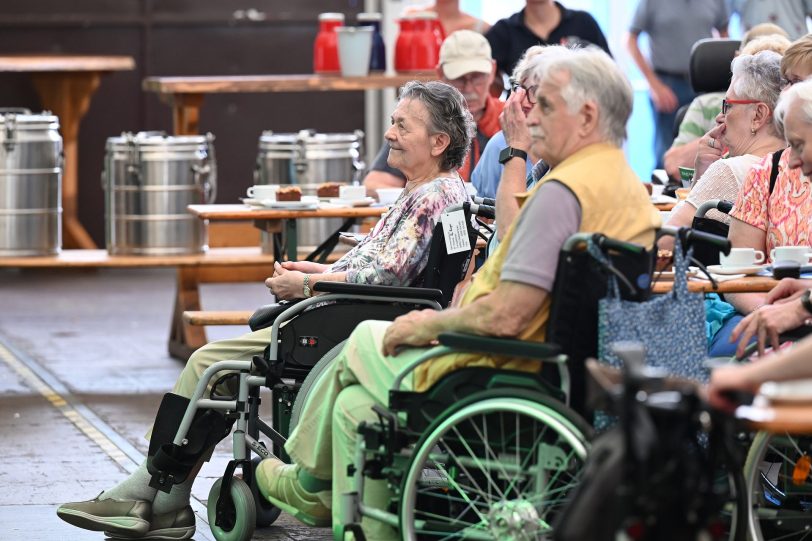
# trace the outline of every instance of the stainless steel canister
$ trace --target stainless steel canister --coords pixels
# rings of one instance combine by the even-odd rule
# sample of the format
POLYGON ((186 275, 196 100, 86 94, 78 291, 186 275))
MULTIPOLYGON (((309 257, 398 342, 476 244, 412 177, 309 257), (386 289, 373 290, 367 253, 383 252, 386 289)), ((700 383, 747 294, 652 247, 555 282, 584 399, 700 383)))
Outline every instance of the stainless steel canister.
POLYGON ((63 147, 57 117, 48 112, 33 114, 28 109, 0 109, 0 256, 37 256, 58 254, 61 249, 61 188, 63 147))
POLYGON ((118 255, 167 255, 200 253, 207 249, 206 223, 187 212, 187 205, 213 202, 216 196, 216 162, 212 135, 198 136, 168 136, 161 132, 140 132, 135 134, 127 133, 107 140, 102 182, 105 193, 105 206, 106 242, 108 253, 118 255))
MULTIPOLYGON (((291 184, 300 186, 304 195, 316 195, 316 187, 323 182, 335 182, 346 184, 359 180, 366 165, 360 159, 363 149, 364 132, 360 130, 349 133, 318 133, 313 130, 303 130, 297 133, 275 133, 267 130, 261 134, 255 176, 255 184, 291 184)), ((344 220, 338 219, 309 219, 300 221, 298 225, 298 242, 300 246, 314 246, 319 244, 338 228, 344 220)), ((263 238, 263 246, 266 250, 268 239, 263 238)))

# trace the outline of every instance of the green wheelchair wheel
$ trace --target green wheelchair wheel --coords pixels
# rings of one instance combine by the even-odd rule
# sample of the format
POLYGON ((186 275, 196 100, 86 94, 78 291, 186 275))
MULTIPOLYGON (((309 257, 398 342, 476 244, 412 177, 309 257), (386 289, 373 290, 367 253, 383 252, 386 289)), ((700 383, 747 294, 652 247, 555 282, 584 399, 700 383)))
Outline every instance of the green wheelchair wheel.
POLYGON ((480 401, 471 400, 450 409, 436 419, 416 445, 402 485, 399 507, 399 521, 403 539, 425 539, 534 540, 551 538, 553 517, 566 504, 583 468, 589 447, 588 438, 591 430, 578 415, 561 403, 543 396, 521 397, 521 392, 498 396, 486 392, 480 401))
POLYGON ((233 504, 231 509, 227 511, 226 524, 216 525, 217 502, 220 496, 223 479, 218 479, 212 487, 209 493, 207 505, 207 514, 210 528, 215 538, 219 541, 247 541, 252 538, 256 524, 256 508, 251 489, 242 479, 234 477, 231 481, 230 492, 233 504))

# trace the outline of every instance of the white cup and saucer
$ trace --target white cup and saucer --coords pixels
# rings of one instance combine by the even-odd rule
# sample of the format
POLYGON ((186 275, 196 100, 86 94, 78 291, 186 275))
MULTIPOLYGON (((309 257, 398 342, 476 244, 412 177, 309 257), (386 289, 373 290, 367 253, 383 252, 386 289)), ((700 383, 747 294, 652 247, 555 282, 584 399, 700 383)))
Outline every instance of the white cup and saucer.
POLYGON ((765 256, 764 252, 750 248, 731 248, 730 253, 727 255, 720 253, 720 265, 709 265, 707 268, 709 272, 716 274, 724 274, 728 275, 733 274, 755 274, 764 268, 765 256))
POLYGON ((276 201, 276 193, 281 185, 275 184, 265 184, 263 185, 254 185, 249 187, 246 192, 247 197, 242 199, 245 204, 257 206, 262 206, 263 201, 276 201))
POLYGON ((808 265, 811 254, 809 246, 780 246, 771 250, 770 257, 773 262, 782 261, 791 261, 796 263, 801 266, 808 265))

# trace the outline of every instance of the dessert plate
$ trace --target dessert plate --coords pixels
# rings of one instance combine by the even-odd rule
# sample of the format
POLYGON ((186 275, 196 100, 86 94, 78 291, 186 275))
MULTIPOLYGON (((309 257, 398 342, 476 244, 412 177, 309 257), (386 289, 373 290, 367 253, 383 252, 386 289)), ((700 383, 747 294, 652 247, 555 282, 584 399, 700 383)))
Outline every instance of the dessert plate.
POLYGON ((375 198, 369 197, 366 197, 358 199, 352 199, 330 198, 328 200, 329 203, 335 205, 355 207, 364 207, 369 206, 376 202, 375 198))
POLYGON ((293 210, 309 210, 318 208, 318 198, 311 196, 303 196, 300 201, 278 201, 271 199, 265 199, 261 200, 248 198, 242 198, 243 203, 256 208, 280 209, 293 210))
POLYGON ((766 268, 768 266, 764 264, 755 264, 757 265, 741 266, 733 266, 709 265, 706 267, 709 272, 714 274, 725 275, 741 274, 748 275, 754 275, 766 268))

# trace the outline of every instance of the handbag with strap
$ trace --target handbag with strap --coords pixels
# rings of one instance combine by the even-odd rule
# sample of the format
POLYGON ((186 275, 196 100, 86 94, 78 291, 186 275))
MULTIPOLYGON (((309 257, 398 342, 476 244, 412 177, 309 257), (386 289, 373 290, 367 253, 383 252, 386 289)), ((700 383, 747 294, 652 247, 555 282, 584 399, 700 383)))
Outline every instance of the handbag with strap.
POLYGON ((642 343, 645 347, 647 364, 665 369, 669 374, 706 382, 709 377, 709 371, 703 363, 707 355, 707 343, 705 327, 705 314, 703 294, 688 292, 687 273, 692 248, 684 255, 678 238, 675 245, 674 285, 672 292, 643 302, 621 300, 617 281, 614 277, 610 278, 607 296, 599 301, 598 344, 598 355, 601 360, 617 367, 621 366, 621 361, 610 352, 610 344, 620 341, 632 341, 642 343))

